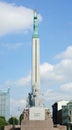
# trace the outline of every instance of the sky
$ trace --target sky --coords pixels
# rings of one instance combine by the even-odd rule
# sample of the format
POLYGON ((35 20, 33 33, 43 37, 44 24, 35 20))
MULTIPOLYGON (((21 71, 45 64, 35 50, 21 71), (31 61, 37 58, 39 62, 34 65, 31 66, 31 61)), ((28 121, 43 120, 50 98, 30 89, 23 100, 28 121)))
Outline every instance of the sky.
POLYGON ((50 108, 51 109, 52 104, 56 102, 56 101, 65 100, 72 100, 72 0, 47 0, 46 2, 41 0, 0 0, 0 89, 4 90, 10 88, 10 115, 18 115, 22 112, 26 105, 26 101, 28 96, 28 93, 31 92, 31 52, 32 46, 33 24, 33 13, 34 9, 36 9, 38 13, 39 22, 39 26, 40 48, 40 82, 41 90, 43 94, 43 101, 46 107, 50 108))

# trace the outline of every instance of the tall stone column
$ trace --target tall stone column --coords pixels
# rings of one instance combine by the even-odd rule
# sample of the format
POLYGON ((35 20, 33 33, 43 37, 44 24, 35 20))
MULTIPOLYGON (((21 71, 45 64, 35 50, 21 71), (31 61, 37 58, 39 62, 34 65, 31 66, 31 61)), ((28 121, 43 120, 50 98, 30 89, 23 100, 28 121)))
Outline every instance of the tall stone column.
POLYGON ((40 44, 39 41, 38 28, 38 20, 37 13, 38 12, 34 11, 34 22, 33 29, 34 33, 33 31, 32 44, 32 93, 39 92, 40 92, 40 46, 39 48, 40 44))

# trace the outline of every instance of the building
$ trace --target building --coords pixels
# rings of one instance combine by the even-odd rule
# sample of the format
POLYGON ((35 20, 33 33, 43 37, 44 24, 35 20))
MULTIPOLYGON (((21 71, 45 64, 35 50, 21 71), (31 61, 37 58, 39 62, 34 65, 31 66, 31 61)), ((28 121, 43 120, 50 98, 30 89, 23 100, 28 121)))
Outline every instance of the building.
POLYGON ((10 89, 6 90, 0 90, 0 116, 6 117, 5 118, 7 121, 9 119, 10 111, 10 89))
POLYGON ((62 106, 66 105, 69 101, 60 100, 62 101, 55 102, 52 106, 52 116, 54 125, 61 124, 62 124, 62 106))
POLYGON ((62 124, 67 125, 67 129, 70 130, 72 130, 72 101, 71 101, 68 103, 66 104, 68 105, 62 106, 62 124))

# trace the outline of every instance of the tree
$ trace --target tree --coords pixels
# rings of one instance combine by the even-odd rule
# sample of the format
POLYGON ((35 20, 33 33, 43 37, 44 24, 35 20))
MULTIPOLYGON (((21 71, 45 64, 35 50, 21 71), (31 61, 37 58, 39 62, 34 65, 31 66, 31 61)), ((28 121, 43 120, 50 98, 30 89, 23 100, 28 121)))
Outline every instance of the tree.
POLYGON ((20 126, 21 124, 21 122, 23 118, 23 114, 21 114, 19 118, 20 122, 20 126))
POLYGON ((16 117, 12 117, 8 120, 9 124, 18 125, 18 119, 16 117))
POLYGON ((8 124, 8 123, 5 119, 5 117, 0 117, 0 130, 1 130, 2 127, 8 124))

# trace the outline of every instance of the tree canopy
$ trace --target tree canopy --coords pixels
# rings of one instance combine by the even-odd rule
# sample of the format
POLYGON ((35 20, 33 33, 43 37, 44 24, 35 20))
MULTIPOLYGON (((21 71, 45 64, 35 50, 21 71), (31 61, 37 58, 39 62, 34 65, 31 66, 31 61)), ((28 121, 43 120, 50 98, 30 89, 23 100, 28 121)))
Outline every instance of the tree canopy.
POLYGON ((23 118, 23 114, 21 114, 19 118, 20 124, 21 126, 21 122, 23 118))
POLYGON ((8 124, 8 123, 5 119, 5 117, 0 117, 0 130, 1 130, 2 127, 8 124))
POLYGON ((8 124, 18 125, 18 119, 16 117, 13 117, 9 118, 8 122, 10 123, 8 124))

